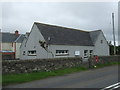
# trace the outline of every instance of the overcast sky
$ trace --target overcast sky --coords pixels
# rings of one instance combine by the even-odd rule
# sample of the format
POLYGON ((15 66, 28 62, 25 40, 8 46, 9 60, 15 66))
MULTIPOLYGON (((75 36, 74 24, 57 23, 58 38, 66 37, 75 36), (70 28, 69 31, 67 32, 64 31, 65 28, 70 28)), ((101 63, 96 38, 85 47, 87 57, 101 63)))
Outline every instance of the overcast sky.
POLYGON ((2 15, 0 15, 0 20, 2 17, 2 25, 0 21, 0 27, 1 27, 3 32, 14 32, 15 30, 19 30, 20 33, 23 33, 30 32, 32 26, 34 22, 46 23, 49 24, 61 26, 78 29, 82 30, 86 30, 88 31, 102 29, 108 41, 112 41, 113 40, 112 33, 112 18, 111 13, 114 12, 115 14, 115 25, 116 39, 117 41, 118 33, 118 3, 116 2, 18 2, 7 2, 3 3, 0 3, 0 9, 2 6, 2 15))

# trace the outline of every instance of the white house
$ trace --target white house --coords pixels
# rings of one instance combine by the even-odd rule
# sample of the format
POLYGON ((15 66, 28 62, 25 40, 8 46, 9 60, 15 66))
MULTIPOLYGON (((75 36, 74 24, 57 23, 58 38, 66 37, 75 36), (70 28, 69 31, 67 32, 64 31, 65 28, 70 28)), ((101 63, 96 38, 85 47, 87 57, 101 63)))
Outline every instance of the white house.
POLYGON ((20 48, 21 52, 20 53, 20 59, 25 59, 23 60, 29 59, 50 58, 67 57, 78 57, 87 58, 91 55, 106 56, 110 55, 109 54, 109 46, 103 33, 101 30, 93 31, 87 32, 89 31, 85 31, 73 29, 59 26, 44 24, 35 22, 33 25, 33 26, 29 35, 28 37, 27 35, 23 42, 20 48))
POLYGON ((0 33, 1 35, 1 39, 2 43, 0 43, 0 52, 2 55, 2 59, 19 59, 20 57, 20 46, 24 38, 24 35, 23 34, 19 34, 19 31, 16 30, 15 33, 3 32, 0 33))

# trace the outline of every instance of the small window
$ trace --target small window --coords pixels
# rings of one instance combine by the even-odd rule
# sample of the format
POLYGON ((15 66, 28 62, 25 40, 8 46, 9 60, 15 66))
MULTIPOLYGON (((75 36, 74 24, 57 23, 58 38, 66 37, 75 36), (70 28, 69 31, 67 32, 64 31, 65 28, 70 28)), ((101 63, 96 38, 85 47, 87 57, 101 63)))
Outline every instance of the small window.
POLYGON ((36 50, 29 50, 28 52, 28 56, 36 56, 36 50))
POLYGON ((88 56, 88 50, 84 50, 84 57, 87 58, 88 56))
POLYGON ((75 55, 79 56, 80 55, 80 51, 75 51, 75 55))
POLYGON ((23 51, 23 55, 25 55, 25 51, 23 51))
POLYGON ((103 40, 101 40, 101 45, 103 42, 103 40))
POLYGON ((89 52, 91 57, 92 54, 93 56, 93 50, 91 50, 89 52))
POLYGON ((56 50, 56 55, 68 55, 68 53, 69 55, 68 50, 56 50))

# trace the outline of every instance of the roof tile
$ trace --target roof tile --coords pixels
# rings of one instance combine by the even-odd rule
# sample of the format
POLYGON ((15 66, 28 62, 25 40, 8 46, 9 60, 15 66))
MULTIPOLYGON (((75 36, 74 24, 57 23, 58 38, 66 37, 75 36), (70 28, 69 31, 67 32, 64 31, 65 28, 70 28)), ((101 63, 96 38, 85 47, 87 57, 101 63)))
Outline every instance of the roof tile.
POLYGON ((93 43, 90 36, 89 32, 75 29, 67 28, 59 26, 50 25, 46 24, 38 23, 35 22, 35 23, 43 36, 45 39, 49 44, 66 45, 72 45, 87 46, 93 46, 93 43), (48 38, 50 38, 50 41, 48 41, 48 38))

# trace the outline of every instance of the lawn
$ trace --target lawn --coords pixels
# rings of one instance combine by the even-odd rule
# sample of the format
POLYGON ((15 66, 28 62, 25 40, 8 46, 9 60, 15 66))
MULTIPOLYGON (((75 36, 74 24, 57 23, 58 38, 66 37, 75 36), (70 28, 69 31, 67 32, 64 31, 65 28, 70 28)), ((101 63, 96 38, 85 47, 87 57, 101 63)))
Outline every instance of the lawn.
MULTIPOLYGON (((81 71, 88 70, 88 68, 82 67, 71 67, 73 68, 68 68, 56 70, 49 72, 37 72, 29 73, 15 74, 3 75, 2 78, 2 85, 4 86, 5 85, 17 83, 29 82, 30 81, 37 80, 45 78, 54 76, 58 76, 67 74, 75 72, 80 72, 81 71)), ((100 64, 96 65, 96 69, 99 68, 112 65, 116 65, 120 64, 120 61, 119 63, 117 62, 111 62, 104 64, 100 64)))

